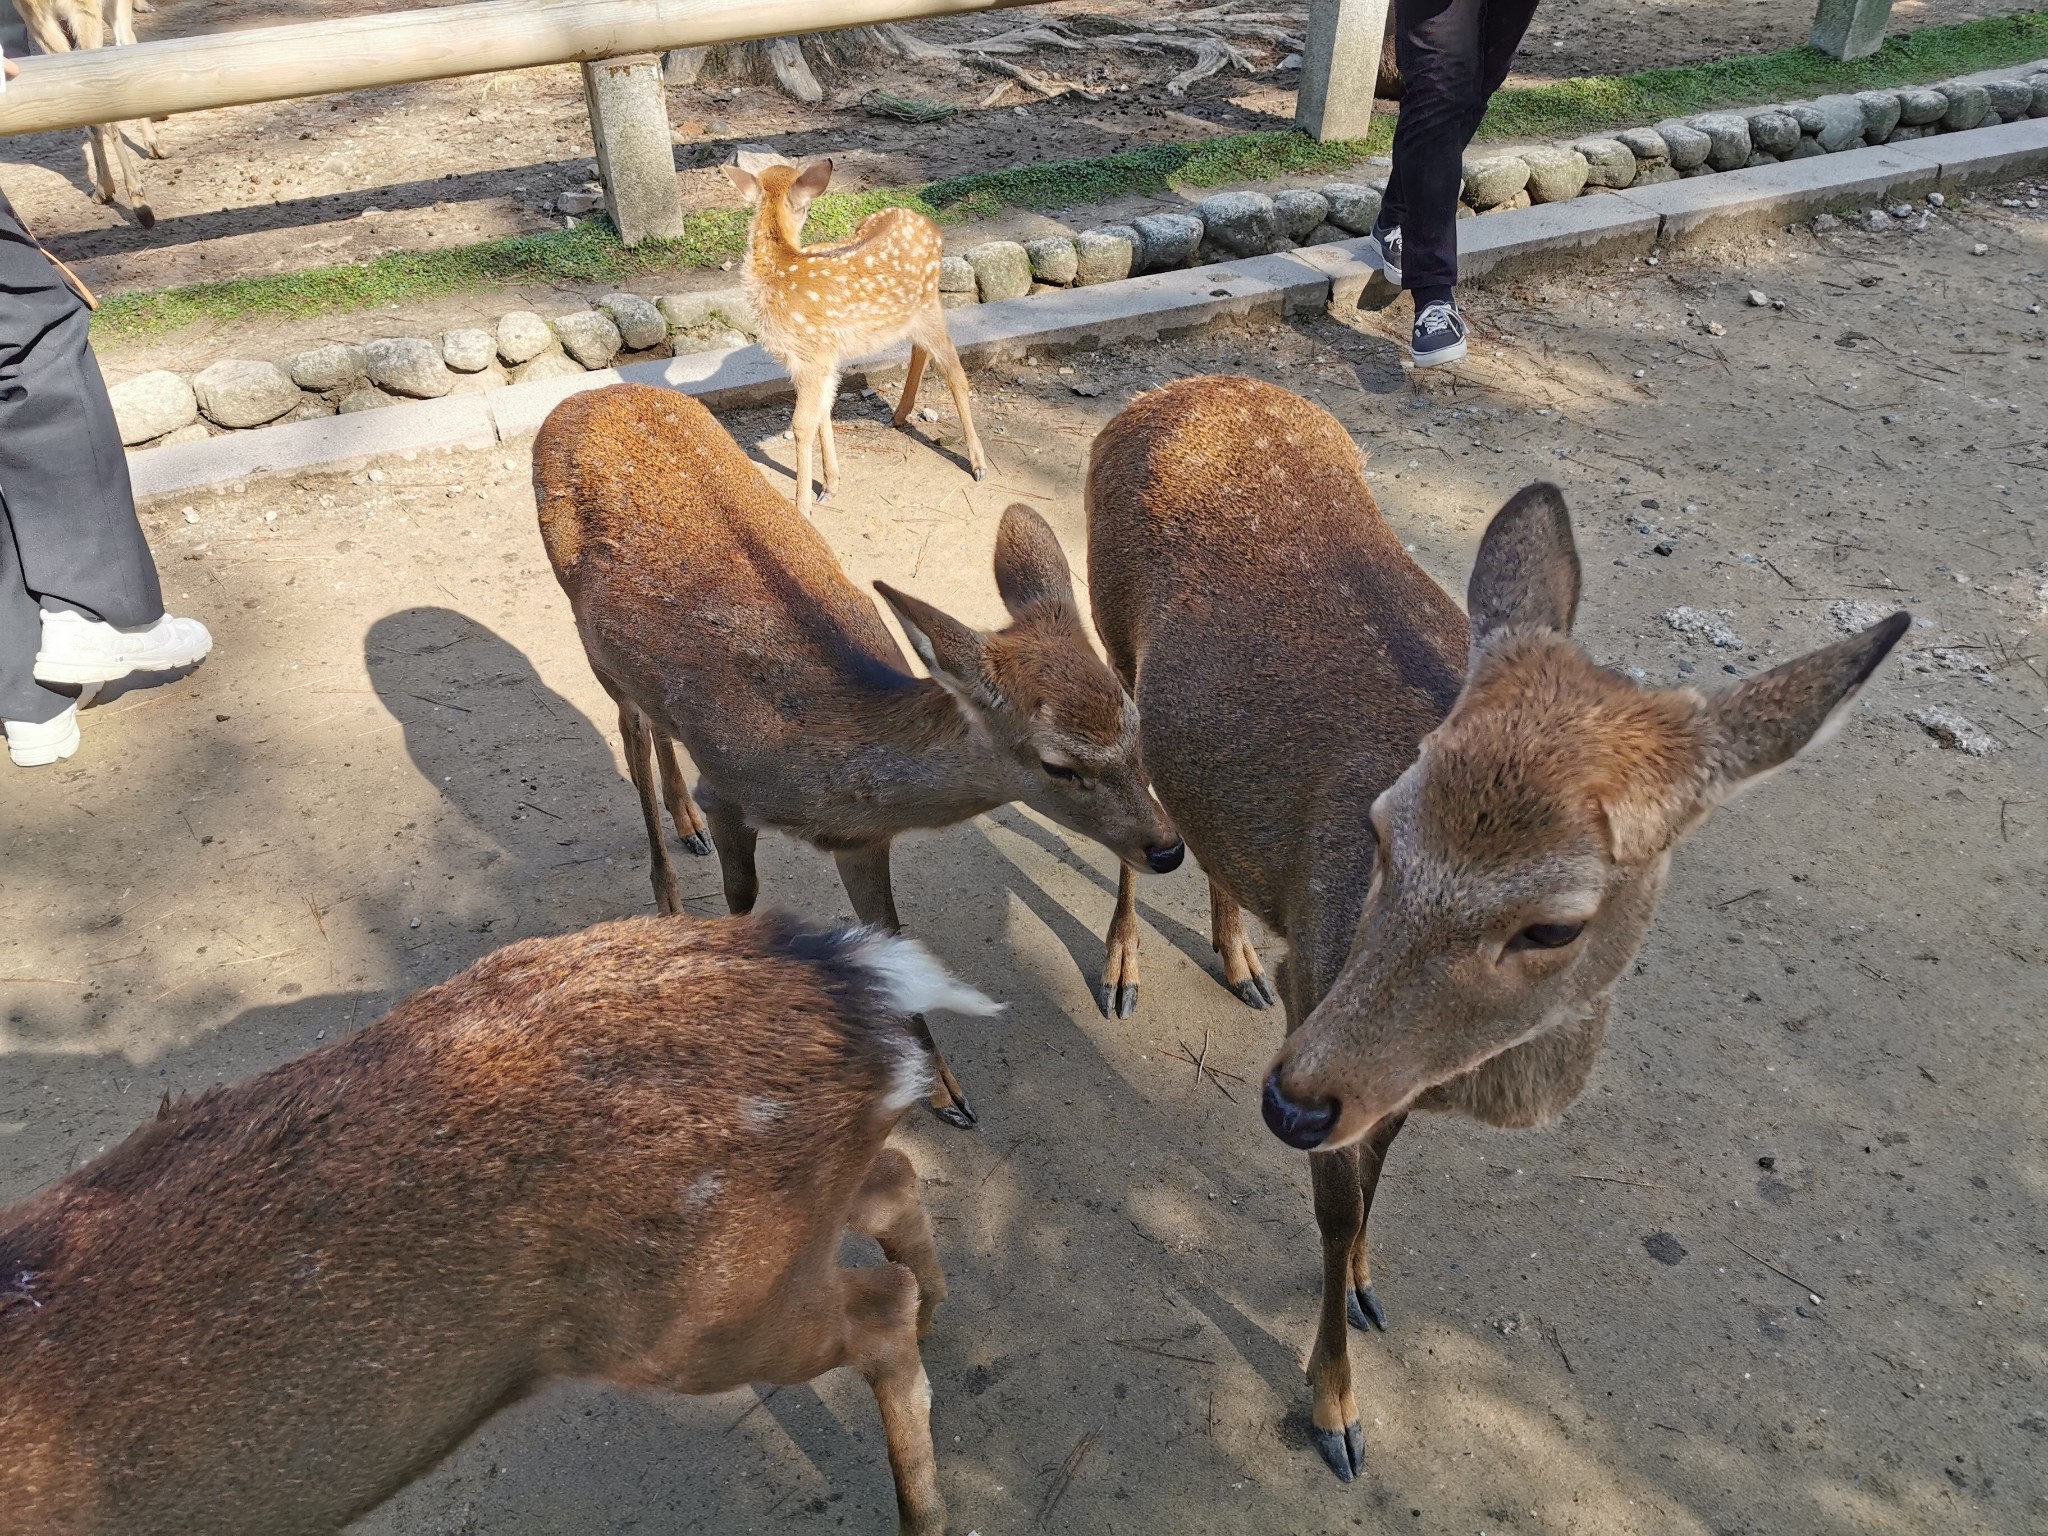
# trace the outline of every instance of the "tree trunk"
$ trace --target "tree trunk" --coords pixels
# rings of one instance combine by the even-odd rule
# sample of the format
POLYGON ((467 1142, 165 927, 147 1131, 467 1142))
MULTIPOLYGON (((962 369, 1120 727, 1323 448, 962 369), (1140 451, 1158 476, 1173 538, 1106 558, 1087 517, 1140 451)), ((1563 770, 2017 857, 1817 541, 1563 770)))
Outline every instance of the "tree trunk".
POLYGON ((775 86, 798 101, 815 105, 826 95, 821 79, 903 58, 917 58, 921 45, 899 26, 860 27, 735 44, 673 50, 663 56, 665 83, 678 89, 712 79, 775 86))

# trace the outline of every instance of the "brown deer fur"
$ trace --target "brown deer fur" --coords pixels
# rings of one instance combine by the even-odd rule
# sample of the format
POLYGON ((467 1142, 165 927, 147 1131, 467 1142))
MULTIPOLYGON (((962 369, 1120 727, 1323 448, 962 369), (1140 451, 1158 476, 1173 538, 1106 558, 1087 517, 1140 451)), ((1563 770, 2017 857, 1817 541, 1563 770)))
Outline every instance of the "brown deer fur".
POLYGON ((117 1148, 0 1216, 0 1531, 51 1536, 333 1532, 430 1468, 498 1410, 563 1377, 705 1394, 756 1381, 796 1383, 848 1364, 872 1383, 882 1412, 905 1533, 943 1530, 918 1344, 945 1287, 910 1163, 883 1142, 924 1088, 928 1060, 900 1014, 918 1007, 993 1008, 908 941, 858 929, 823 934, 768 915, 748 920, 633 919, 506 947, 350 1038, 163 1112, 117 1148), (889 1262, 861 1270, 837 1265, 846 1228, 877 1237, 889 1262))
MULTIPOLYGON (((134 23, 135 0, 13 0, 34 44, 45 54, 134 44, 137 40, 134 23)), ((87 128, 86 150, 87 166, 99 202, 114 203, 118 181, 140 227, 151 228, 156 218, 142 190, 140 171, 117 126, 104 123, 87 128)), ((150 158, 163 158, 153 125, 145 118, 132 125, 150 158)))
MULTIPOLYGON (((1090 643, 1072 593, 1069 569, 1052 530, 1028 506, 1011 506, 997 530, 995 573, 1012 625, 983 635, 916 599, 878 583, 932 676, 915 678, 872 602, 850 584, 816 528, 782 499, 701 403, 667 390, 624 385, 574 396, 550 414, 535 443, 535 481, 543 537, 598 680, 619 703, 628 764, 647 820, 656 897, 664 912, 680 906, 660 822, 647 746, 659 743, 664 791, 680 835, 702 852, 702 834, 668 741, 682 741, 701 775, 697 792, 717 846, 729 908, 746 912, 757 896, 756 830, 771 827, 832 853, 859 919, 895 931, 899 925, 888 868, 891 840, 909 829, 951 826, 1014 799, 1101 843, 1126 862, 1166 870, 1179 862, 1179 840, 1151 795, 1139 758, 1136 708, 1090 643)), ((941 1060, 933 1107, 957 1123, 972 1123, 972 1112, 941 1060)))
POLYGON ((894 425, 908 422, 928 360, 936 359, 953 396, 975 480, 986 478, 987 462, 972 420, 967 377, 953 346, 938 293, 943 239, 933 220, 909 208, 886 208, 864 219, 851 239, 833 245, 803 246, 800 235, 808 203, 830 183, 832 161, 816 160, 801 168, 771 164, 755 174, 733 164, 724 168, 737 189, 755 205, 744 272, 746 291, 756 310, 764 347, 786 367, 797 389, 793 428, 796 450, 796 508, 808 516, 813 503, 812 446, 821 439, 824 476, 819 502, 836 493, 839 477, 831 415, 842 365, 908 338, 912 351, 894 425))
POLYGON ((1365 1227, 1383 1159, 1410 1108, 1460 1112, 1494 1125, 1529 1126, 1559 1113, 1584 1085, 1602 1035, 1611 991, 1648 927, 1673 846, 1721 800, 1798 752, 1850 699, 1910 622, 1903 615, 1714 695, 1644 688, 1595 665, 1568 639, 1580 576, 1561 493, 1541 484, 1517 494, 1486 530, 1467 592, 1470 621, 1410 558, 1375 506, 1357 447, 1329 413, 1271 384, 1217 376, 1178 382, 1137 399, 1097 439, 1087 478, 1092 608, 1108 653, 1141 705, 1146 760, 1161 796, 1210 878, 1218 948, 1229 954, 1240 902, 1286 943, 1280 980, 1289 1033, 1265 1087, 1267 1123, 1311 1156, 1325 1288, 1310 1373, 1316 1446, 1343 1480, 1363 1468, 1362 1433, 1350 1381, 1345 1323, 1386 1325, 1370 1279, 1365 1227))

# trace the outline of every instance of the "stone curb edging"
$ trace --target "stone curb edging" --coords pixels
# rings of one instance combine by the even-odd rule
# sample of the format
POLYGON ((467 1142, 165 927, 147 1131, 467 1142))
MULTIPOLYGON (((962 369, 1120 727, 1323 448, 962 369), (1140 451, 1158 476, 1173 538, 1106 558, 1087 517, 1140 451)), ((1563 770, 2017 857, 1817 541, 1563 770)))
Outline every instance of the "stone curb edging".
MULTIPOLYGON (((1497 280, 1554 267, 1746 238, 1842 208, 1989 184, 2048 171, 2048 119, 2029 120, 1534 206, 1458 223, 1461 281, 1497 280)), ((715 410, 761 403, 791 393, 782 367, 758 345, 639 363, 343 416, 325 417, 129 453, 128 462, 137 497, 157 496, 276 474, 335 468, 385 454, 440 448, 488 448, 531 432, 568 395, 621 382, 647 383, 693 395, 715 410)), ((986 364, 1023 356, 1034 348, 1088 350, 1114 342, 1174 337, 1222 319, 1354 307, 1377 274, 1360 239, 962 308, 949 316, 956 345, 966 362, 986 364)), ((846 372, 854 387, 907 361, 907 347, 898 347, 846 372)))

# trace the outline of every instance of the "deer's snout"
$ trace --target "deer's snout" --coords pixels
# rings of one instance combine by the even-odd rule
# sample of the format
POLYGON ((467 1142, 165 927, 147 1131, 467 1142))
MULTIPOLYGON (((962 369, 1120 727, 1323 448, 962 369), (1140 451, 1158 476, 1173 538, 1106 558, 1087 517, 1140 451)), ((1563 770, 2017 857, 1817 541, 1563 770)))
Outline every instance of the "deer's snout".
POLYGON ((1182 864, 1186 849, 1184 840, 1176 836, 1171 842, 1156 846, 1149 846, 1146 850, 1146 862, 1153 872, 1162 874, 1171 873, 1182 864))
POLYGON ((1291 1097, 1281 1083, 1281 1069, 1277 1066, 1266 1076, 1262 1096, 1262 1115, 1269 1129, 1285 1143, 1299 1150, 1312 1150, 1323 1144, 1337 1125, 1341 1111, 1341 1103, 1333 1098, 1305 1104, 1291 1097))

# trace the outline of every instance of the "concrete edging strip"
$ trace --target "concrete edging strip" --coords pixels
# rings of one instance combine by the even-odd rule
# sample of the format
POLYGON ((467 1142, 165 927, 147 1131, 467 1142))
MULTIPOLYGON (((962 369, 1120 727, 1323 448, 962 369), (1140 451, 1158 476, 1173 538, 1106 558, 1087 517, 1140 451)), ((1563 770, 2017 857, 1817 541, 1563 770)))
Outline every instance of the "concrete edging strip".
MULTIPOLYGON (((1523 275, 1546 268, 1748 236, 1802 221, 1819 212, 2048 172, 2048 119, 2029 120, 1554 203, 1459 221, 1460 277, 1469 282, 1523 275)), ((320 418, 127 454, 136 496, 146 498, 267 475, 331 468, 383 454, 441 448, 487 448, 534 431, 561 399, 624 380, 675 389, 718 409, 763 403, 790 393, 788 376, 759 346, 683 356, 336 417, 320 418)), ((1171 337, 1228 318, 1354 305, 1376 271, 1364 255, 1365 240, 1352 240, 951 311, 952 337, 965 360, 985 364, 1021 357, 1034 348, 1086 350, 1118 342, 1171 337)), ((863 363, 873 373, 903 365, 908 349, 900 346, 863 363)), ((848 369, 849 383, 863 378, 862 368, 848 369)))

